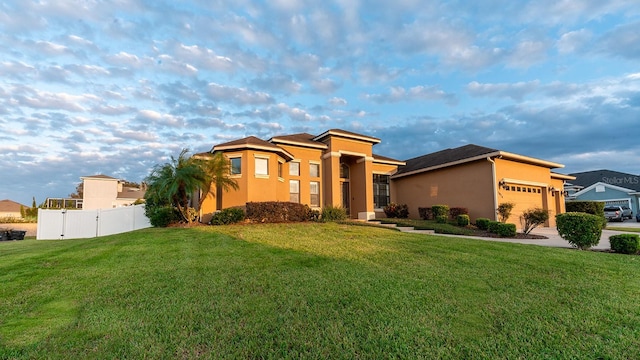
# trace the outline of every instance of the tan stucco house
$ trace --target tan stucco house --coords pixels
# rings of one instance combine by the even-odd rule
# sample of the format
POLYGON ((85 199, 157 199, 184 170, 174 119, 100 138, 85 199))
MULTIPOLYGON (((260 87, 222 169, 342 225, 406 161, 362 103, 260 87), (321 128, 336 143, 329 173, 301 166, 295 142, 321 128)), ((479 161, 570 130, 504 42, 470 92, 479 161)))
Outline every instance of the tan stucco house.
POLYGON ((133 188, 124 186, 124 181, 102 174, 97 175, 87 176, 80 177, 83 183, 83 191, 82 208, 86 210, 95 209, 105 209, 131 205, 139 199, 144 199, 145 191, 139 188, 133 188))
POLYGON ((22 218, 21 207, 27 209, 31 207, 29 207, 8 199, 0 200, 0 218, 22 218))
POLYGON ((228 158, 231 166, 231 178, 235 179, 239 186, 238 190, 225 191, 218 189, 215 195, 209 194, 199 210, 202 221, 208 221, 215 211, 231 207, 245 206, 246 202, 278 201, 302 203, 318 210, 326 206, 339 206, 345 208, 350 218, 363 219, 374 219, 390 201, 390 178, 404 162, 374 154, 373 146, 379 143, 381 139, 338 129, 332 129, 318 135, 303 133, 273 137, 266 141, 253 136, 216 145, 209 152, 213 154, 221 152, 228 158))
POLYGON ((565 203, 563 187, 564 181, 574 179, 574 177, 553 172, 552 169, 565 167, 562 164, 471 144, 456 148, 444 150, 407 160, 391 178, 391 197, 395 202, 409 205, 410 217, 419 218, 418 208, 441 204, 453 207, 466 207, 472 221, 481 217, 497 220, 496 209, 500 203, 511 202, 516 204, 508 221, 520 226, 519 217, 525 209, 539 207, 549 211, 550 218, 546 226, 555 226, 555 215, 565 211, 565 203))

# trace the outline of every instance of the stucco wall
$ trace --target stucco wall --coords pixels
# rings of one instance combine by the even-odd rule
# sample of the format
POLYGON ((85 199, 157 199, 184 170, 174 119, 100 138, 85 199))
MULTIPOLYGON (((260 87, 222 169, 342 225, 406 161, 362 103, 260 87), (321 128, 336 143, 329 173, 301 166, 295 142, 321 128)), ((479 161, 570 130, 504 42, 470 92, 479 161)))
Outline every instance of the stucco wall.
POLYGON ((391 198, 394 202, 408 205, 411 218, 419 218, 418 208, 442 204, 451 207, 465 207, 469 210, 469 214, 472 221, 480 217, 495 219, 495 213, 493 191, 493 178, 491 162, 485 160, 474 162, 395 179, 391 182, 391 198))
POLYGON ((118 192, 118 179, 113 179, 85 178, 83 181, 83 209, 87 210, 98 209, 106 209, 116 207, 116 200, 118 192))

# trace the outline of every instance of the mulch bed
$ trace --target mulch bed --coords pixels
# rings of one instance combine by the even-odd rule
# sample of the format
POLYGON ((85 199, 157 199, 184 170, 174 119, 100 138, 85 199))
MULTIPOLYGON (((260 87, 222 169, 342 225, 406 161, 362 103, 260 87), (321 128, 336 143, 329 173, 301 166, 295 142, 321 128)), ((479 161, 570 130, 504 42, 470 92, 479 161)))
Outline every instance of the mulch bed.
MULTIPOLYGON (((509 237, 507 238, 518 239, 548 239, 548 237, 541 235, 530 234, 526 235, 522 233, 517 233, 515 237, 509 237)), ((476 230, 473 236, 487 237, 494 238, 502 238, 500 235, 486 231, 476 230)))

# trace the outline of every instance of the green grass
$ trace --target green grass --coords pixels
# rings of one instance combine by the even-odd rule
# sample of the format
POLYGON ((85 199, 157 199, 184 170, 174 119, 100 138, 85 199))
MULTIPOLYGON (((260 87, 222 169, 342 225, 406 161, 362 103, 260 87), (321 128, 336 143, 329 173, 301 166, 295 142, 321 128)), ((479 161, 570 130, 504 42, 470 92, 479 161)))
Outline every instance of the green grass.
POLYGON ((464 235, 475 235, 477 231, 471 230, 473 229, 458 226, 452 223, 439 223, 434 220, 411 219, 389 218, 385 218, 383 219, 378 219, 383 223, 391 223, 396 224, 399 226, 409 226, 413 227, 417 230, 433 230, 437 233, 443 234, 464 235))
POLYGON ((141 358, 402 358, 517 359, 640 358, 640 257, 623 255, 402 233, 373 227, 332 224, 269 225, 149 229, 121 235, 85 240, 0 242, 0 359, 141 358))
POLYGON ((628 227, 620 227, 608 225, 606 228, 608 230, 618 231, 631 232, 640 232, 640 228, 628 227))

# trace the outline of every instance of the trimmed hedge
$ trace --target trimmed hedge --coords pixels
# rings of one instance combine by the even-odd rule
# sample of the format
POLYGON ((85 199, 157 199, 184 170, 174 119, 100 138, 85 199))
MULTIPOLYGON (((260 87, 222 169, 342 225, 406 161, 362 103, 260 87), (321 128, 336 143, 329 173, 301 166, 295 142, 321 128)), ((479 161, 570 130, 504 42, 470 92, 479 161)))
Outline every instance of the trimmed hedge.
POLYGON ((501 237, 515 237, 517 233, 516 232, 516 225, 511 223, 504 223, 498 222, 497 224, 497 228, 495 232, 497 234, 501 237))
POLYGON ((488 231, 492 233, 498 233, 498 229, 500 223, 501 225, 501 222, 495 221, 489 221, 487 228, 488 231))
POLYGON ((432 207, 432 216, 436 219, 438 219, 438 216, 442 216, 443 215, 449 217, 449 206, 447 205, 435 205, 433 206, 432 207))
POLYGON ((457 219, 459 215, 468 215, 469 213, 467 208, 463 207, 451 207, 449 211, 450 217, 453 219, 457 219))
POLYGON ((408 207, 406 204, 402 204, 390 203, 390 204, 384 207, 383 210, 388 218, 408 218, 409 212, 408 207))
POLYGON ((468 215, 466 214, 459 214, 461 215, 457 215, 456 220, 458 226, 468 226, 470 223, 470 219, 468 215))
POLYGON ((166 227, 173 222, 177 222, 180 218, 178 211, 174 207, 170 206, 164 206, 151 209, 149 216, 150 224, 155 227, 166 227))
POLYGON ((436 222, 442 224, 443 224, 447 223, 448 219, 448 216, 446 215, 439 215, 437 216, 436 217, 436 222))
POLYGON ((224 209, 214 214, 210 220, 209 224, 214 225, 224 225, 236 223, 243 221, 245 218, 245 214, 242 208, 233 207, 235 208, 230 208, 224 209))
POLYGON ((347 219, 346 209, 339 207, 327 206, 322 209, 321 219, 323 222, 342 221, 347 219))
POLYGON ((596 201, 567 201, 565 205, 566 205, 566 212, 579 212, 591 214, 604 216, 604 211, 605 203, 596 201))
POLYGON ((433 217, 432 208, 430 207, 419 207, 418 210, 420 218, 424 220, 429 220, 435 218, 433 217))
POLYGON ((491 220, 487 218, 477 218, 475 224, 478 229, 483 230, 488 230, 489 222, 490 224, 491 220))
POLYGON ((571 245, 583 250, 598 244, 602 233, 602 218, 599 216, 585 213, 575 212, 570 212, 556 215, 556 222, 559 235, 564 239, 568 241, 571 245))
POLYGON ((248 202, 246 205, 246 218, 254 222, 267 223, 294 222, 302 222, 310 220, 312 216, 312 211, 307 205, 289 202, 248 202))
POLYGON ((621 234, 615 235, 609 237, 611 248, 614 251, 618 253, 629 254, 633 254, 637 253, 640 248, 640 236, 637 234, 621 234))

